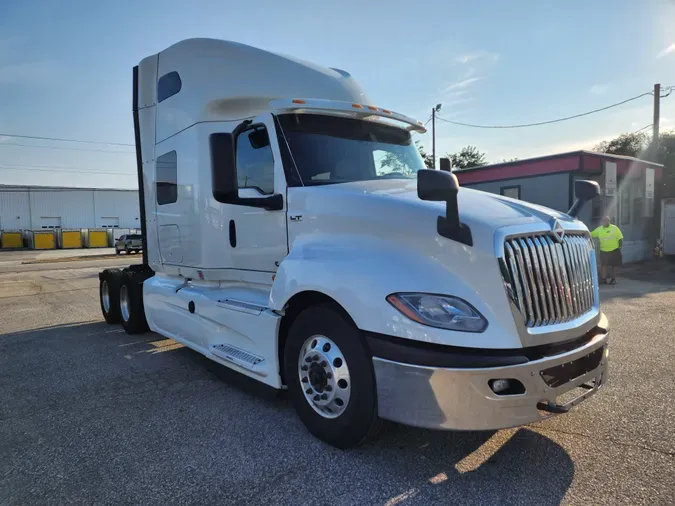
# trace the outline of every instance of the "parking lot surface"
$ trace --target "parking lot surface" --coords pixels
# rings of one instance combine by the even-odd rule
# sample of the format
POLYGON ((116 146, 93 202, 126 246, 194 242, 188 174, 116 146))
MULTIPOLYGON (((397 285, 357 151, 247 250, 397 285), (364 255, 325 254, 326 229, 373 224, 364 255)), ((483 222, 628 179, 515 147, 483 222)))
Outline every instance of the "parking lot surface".
POLYGON ((675 357, 675 275, 671 264, 630 269, 617 285, 602 287, 603 308, 611 322, 610 379, 602 391, 564 416, 522 428, 492 432, 433 432, 388 423, 380 439, 354 450, 339 451, 316 440, 301 425, 284 393, 276 396, 172 341, 151 333, 133 337, 103 322, 99 309, 97 273, 103 265, 125 264, 124 258, 116 262, 22 265, 22 272, 6 268, 0 278, 0 504, 334 504, 338 505, 523 504, 674 504, 675 484, 675 408, 672 401, 675 357))

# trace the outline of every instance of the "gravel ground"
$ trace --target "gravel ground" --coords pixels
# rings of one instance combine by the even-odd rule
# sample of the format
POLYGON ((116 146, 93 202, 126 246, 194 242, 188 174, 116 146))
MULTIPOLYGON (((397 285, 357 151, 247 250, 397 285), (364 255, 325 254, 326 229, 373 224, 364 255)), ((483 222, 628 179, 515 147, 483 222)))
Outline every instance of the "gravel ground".
POLYGON ((98 307, 97 274, 103 261, 97 265, 47 264, 22 273, 0 272, 0 504, 334 504, 338 505, 523 504, 672 504, 675 487, 675 413, 670 382, 675 354, 671 328, 675 313, 675 275, 671 266, 634 269, 615 286, 602 288, 603 306, 612 326, 610 379, 604 390, 565 416, 523 428, 493 432, 435 432, 388 424, 379 440, 349 452, 332 449, 311 437, 297 419, 285 394, 276 395, 155 333, 132 337, 102 321, 98 307))

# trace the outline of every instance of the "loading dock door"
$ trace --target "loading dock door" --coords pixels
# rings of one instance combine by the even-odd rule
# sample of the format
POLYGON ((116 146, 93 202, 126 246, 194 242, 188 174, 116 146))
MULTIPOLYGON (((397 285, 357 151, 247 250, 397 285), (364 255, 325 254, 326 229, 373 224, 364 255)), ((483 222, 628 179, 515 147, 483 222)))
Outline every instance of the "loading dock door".
POLYGON ((61 217, 44 217, 44 216, 40 218, 40 225, 42 229, 53 229, 61 227, 61 217))
POLYGON ((119 217, 101 217, 101 227, 106 228, 118 228, 119 226, 119 217))
POLYGON ((667 255, 675 255, 675 204, 670 203, 665 205, 664 214, 664 225, 663 252, 667 255))

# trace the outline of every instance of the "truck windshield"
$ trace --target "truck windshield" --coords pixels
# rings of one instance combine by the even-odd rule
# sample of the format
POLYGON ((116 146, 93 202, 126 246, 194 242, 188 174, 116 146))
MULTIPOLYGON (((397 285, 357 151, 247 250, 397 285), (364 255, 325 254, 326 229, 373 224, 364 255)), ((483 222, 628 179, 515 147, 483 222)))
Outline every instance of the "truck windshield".
POLYGON ((294 163, 297 168, 297 174, 291 174, 295 180, 299 176, 303 185, 331 184, 358 181, 401 178, 410 179, 415 177, 418 170, 425 168, 422 158, 408 131, 388 125, 365 120, 312 114, 285 114, 277 117, 292 156, 289 162, 294 163))

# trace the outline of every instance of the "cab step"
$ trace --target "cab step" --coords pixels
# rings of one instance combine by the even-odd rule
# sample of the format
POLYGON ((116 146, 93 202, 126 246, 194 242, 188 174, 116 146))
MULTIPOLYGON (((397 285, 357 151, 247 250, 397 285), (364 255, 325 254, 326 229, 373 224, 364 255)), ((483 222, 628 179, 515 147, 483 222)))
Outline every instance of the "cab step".
POLYGON ((264 362, 264 358, 253 354, 249 352, 228 344, 211 345, 211 353, 224 360, 259 374, 266 374, 258 366, 264 362))

